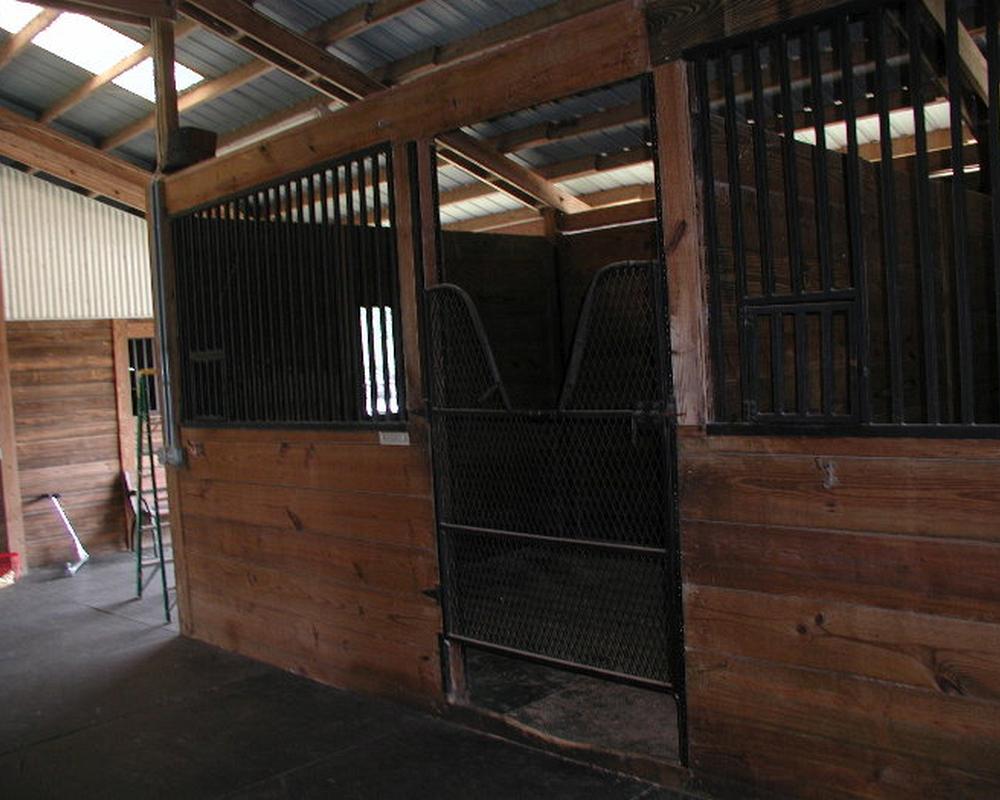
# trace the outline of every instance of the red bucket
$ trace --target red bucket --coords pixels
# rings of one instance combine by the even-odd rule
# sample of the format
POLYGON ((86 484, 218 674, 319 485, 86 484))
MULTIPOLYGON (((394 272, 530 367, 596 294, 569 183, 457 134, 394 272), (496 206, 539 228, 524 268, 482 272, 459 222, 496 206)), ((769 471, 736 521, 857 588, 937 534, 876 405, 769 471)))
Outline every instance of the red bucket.
POLYGON ((13 584, 21 575, 21 570, 20 557, 18 553, 0 553, 0 587, 13 584))

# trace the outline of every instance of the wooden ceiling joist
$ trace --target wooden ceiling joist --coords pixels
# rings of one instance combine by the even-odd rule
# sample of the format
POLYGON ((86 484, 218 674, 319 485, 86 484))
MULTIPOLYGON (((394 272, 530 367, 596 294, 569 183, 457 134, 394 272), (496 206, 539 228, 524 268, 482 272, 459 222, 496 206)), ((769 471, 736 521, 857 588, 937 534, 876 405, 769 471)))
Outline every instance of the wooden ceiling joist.
POLYGON ((32 39, 52 24, 61 15, 59 11, 48 9, 40 12, 24 25, 22 29, 11 36, 0 47, 0 69, 7 65, 21 52, 25 49, 32 39))
MULTIPOLYGON (((259 54, 278 68, 307 83, 332 98, 349 102, 381 92, 387 88, 364 73, 327 52, 304 36, 294 33, 236 0, 182 0, 182 10, 201 22, 206 14, 211 17, 213 30, 227 35, 236 44, 259 54)), ((507 158, 490 146, 462 132, 454 132, 442 137, 448 151, 455 153, 454 163, 463 168, 468 164, 470 174, 480 178, 480 169, 502 181, 497 188, 504 192, 507 184, 514 189, 510 196, 528 204, 541 204, 569 213, 582 211, 587 205, 531 170, 507 158)))
MULTIPOLYGON (((974 90, 983 102, 989 105, 988 76, 987 60, 967 28, 959 21, 958 27, 959 55, 966 73, 971 81, 974 90)), ((924 4, 937 24, 942 33, 946 33, 946 11, 945 0, 923 0, 924 4)))
POLYGON ((176 8, 174 0, 97 0, 45 0, 40 4, 63 11, 70 12, 103 19, 142 26, 148 25, 151 18, 175 19, 176 15, 176 8))
POLYGON ((145 170, 122 161, 15 112, 0 107, 0 154, 139 210, 145 210, 146 194, 150 176, 145 170))
MULTIPOLYGON (((392 85, 415 79, 431 71, 448 66, 463 60, 481 56, 498 47, 608 4, 614 0, 560 0, 552 5, 513 19, 466 38, 449 44, 428 49, 375 70, 368 76, 383 84, 392 85)), ((255 123, 225 135, 222 139, 231 143, 260 133, 262 129, 255 123)), ((300 114, 301 110, 290 109, 285 113, 279 113, 269 118, 272 126, 281 130, 288 121, 300 114)))
MULTIPOLYGON (((152 42, 149 42, 135 52, 116 63, 101 73, 93 76, 45 110, 40 117, 40 122, 47 123, 61 116, 88 98, 96 91, 152 55, 152 42)), ((175 25, 174 34, 175 42, 181 40, 197 29, 197 24, 189 20, 181 20, 175 25)))
POLYGON ((374 2, 360 3, 317 27, 311 38, 318 44, 325 46, 356 35, 378 24, 385 22, 422 3, 425 0, 374 0, 374 2))
POLYGON ((498 151, 505 153, 537 147, 592 132, 623 126, 627 124, 648 121, 648 117, 640 100, 597 112, 565 120, 541 123, 512 131, 490 140, 498 151))
POLYGON ((595 86, 631 79, 649 68, 645 16, 633 0, 620 0, 599 10, 580 15, 514 43, 408 83, 379 92, 339 110, 328 120, 316 120, 170 176, 166 181, 167 206, 173 214, 210 199, 241 190, 326 159, 386 141, 400 142, 433 136, 479 121, 561 98, 595 86))

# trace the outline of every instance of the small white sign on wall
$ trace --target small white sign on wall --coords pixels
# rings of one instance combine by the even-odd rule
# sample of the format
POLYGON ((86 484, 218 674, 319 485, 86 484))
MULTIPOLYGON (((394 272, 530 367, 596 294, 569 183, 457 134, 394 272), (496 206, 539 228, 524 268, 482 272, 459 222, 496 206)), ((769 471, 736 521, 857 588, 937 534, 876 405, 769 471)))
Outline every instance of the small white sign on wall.
POLYGON ((409 433, 405 431, 399 432, 395 431, 379 431, 379 444, 390 446, 410 446, 410 441, 409 433))

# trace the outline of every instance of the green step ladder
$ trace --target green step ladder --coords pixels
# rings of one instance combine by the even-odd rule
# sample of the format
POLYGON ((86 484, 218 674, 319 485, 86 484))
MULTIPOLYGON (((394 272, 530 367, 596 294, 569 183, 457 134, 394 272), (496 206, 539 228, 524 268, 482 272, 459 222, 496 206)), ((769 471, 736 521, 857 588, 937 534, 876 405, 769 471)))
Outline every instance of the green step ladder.
POLYGON ((133 542, 136 558, 136 597, 142 598, 145 587, 160 573, 165 618, 167 623, 171 623, 171 607, 166 565, 173 562, 173 558, 167 558, 163 544, 163 529, 169 526, 169 521, 162 521, 158 480, 156 474, 155 452, 153 448, 152 425, 150 414, 150 383, 155 374, 154 369, 139 369, 136 375, 137 394, 136 483, 132 498, 135 522, 133 542), (144 550, 145 533, 151 534, 151 557, 146 557, 144 550), (143 485, 148 476, 149 486, 143 485))

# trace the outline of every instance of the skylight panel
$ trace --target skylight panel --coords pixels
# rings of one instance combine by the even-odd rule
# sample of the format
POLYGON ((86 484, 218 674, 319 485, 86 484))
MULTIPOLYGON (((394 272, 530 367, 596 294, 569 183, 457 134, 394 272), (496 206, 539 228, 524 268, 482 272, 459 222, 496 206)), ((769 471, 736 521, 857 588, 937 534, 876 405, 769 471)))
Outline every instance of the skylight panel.
POLYGON ((132 53, 141 48, 142 44, 88 17, 64 12, 55 22, 33 39, 33 43, 90 72, 99 74, 132 53))
POLYGON ((0 28, 11 33, 17 33, 42 10, 39 6, 14 0, 0 0, 0 28))
MULTIPOLYGON (((152 59, 147 58, 115 79, 113 83, 155 103, 154 75, 152 59)), ((182 91, 201 81, 203 76, 179 63, 175 62, 174 67, 175 84, 178 92, 182 91)))

